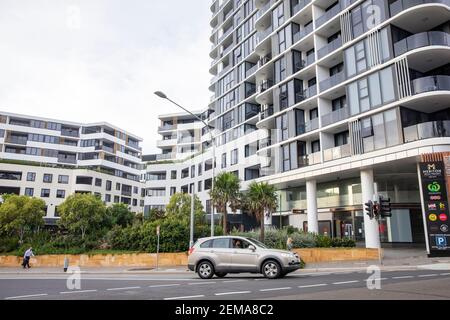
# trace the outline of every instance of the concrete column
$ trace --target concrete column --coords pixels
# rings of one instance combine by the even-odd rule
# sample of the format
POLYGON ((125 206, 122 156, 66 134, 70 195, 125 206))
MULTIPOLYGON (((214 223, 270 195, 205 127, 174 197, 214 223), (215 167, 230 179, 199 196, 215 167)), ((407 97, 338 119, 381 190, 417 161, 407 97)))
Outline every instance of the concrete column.
MULTIPOLYGON (((371 220, 369 216, 364 211, 364 224, 365 236, 366 248, 380 248, 379 231, 378 221, 375 219, 371 220)), ((360 171, 361 178, 362 196, 363 208, 365 203, 372 199, 373 202, 374 188, 374 184, 373 169, 366 169, 360 171)))
POLYGON ((318 221, 317 198, 317 194, 316 190, 317 188, 316 184, 316 180, 309 180, 311 181, 306 181, 306 186, 307 206, 308 232, 318 233, 318 221))

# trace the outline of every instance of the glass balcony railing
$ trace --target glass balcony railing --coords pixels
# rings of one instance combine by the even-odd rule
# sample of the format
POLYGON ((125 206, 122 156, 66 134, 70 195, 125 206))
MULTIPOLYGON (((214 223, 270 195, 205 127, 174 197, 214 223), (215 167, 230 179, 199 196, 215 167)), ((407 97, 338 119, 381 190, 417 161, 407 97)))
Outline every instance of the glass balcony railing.
POLYGON ((233 32, 234 28, 232 27, 230 28, 221 35, 218 40, 218 43, 220 43, 228 36, 233 32))
POLYGON ((267 79, 262 81, 261 81, 259 86, 258 87, 258 92, 261 93, 267 90, 273 86, 273 80, 267 79))
POLYGON ((350 144, 340 146, 324 150, 324 161, 329 161, 351 156, 351 151, 350 144))
POLYGON ((294 45, 296 43, 305 37, 313 31, 313 25, 312 23, 310 24, 298 32, 293 35, 293 41, 294 45))
POLYGON ((258 68, 258 64, 255 64, 255 65, 246 71, 246 77, 248 77, 256 72, 258 68))
POLYGON ((342 10, 341 5, 339 2, 337 4, 328 11, 327 11, 321 16, 315 20, 316 28, 318 28, 325 23, 330 20, 334 17, 338 15, 338 13, 342 10))
POLYGON ((172 159, 173 155, 173 153, 168 153, 164 154, 157 154, 156 156, 156 160, 167 160, 172 159))
POLYGON ((272 56, 268 55, 264 57, 259 59, 258 62, 258 67, 262 67, 263 66, 270 61, 271 61, 271 57, 272 56))
POLYGON ((168 125, 159 126, 158 129, 159 131, 170 130, 176 129, 176 126, 174 125, 170 125, 166 124, 168 125))
POLYGON ((10 136, 5 139, 5 142, 8 143, 23 145, 26 145, 28 140, 28 137, 22 137, 14 136, 10 136))
POLYGON ((305 126, 305 132, 309 132, 315 130, 319 128, 319 118, 315 118, 306 123, 305 126))
POLYGON ((316 95, 317 93, 317 87, 318 86, 314 85, 307 88, 303 91, 303 100, 307 99, 316 95))
POLYGON ((58 156, 58 162, 61 163, 76 164, 77 162, 76 158, 74 157, 68 157, 62 156, 58 156))
POLYGON ((411 50, 427 46, 436 45, 446 46, 450 46, 450 34, 440 31, 431 31, 429 32, 425 32, 412 35, 395 43, 394 44, 394 50, 395 56, 401 55, 411 50))
POLYGON ((260 119, 262 120, 273 115, 274 114, 274 110, 272 105, 271 107, 266 108, 265 110, 261 111, 260 115, 260 119))
POLYGON ((292 16, 293 16, 305 7, 312 1, 310 0, 300 0, 299 3, 294 6, 292 12, 292 16))
POLYGON ((314 152, 316 153, 312 153, 307 156, 308 158, 308 164, 311 165, 312 165, 316 164, 321 163, 321 152, 314 152))
POLYGON ((246 82, 248 83, 245 83, 245 98, 247 98, 251 96, 256 93, 256 84, 250 83, 246 82))
POLYGON ((439 121, 435 121, 422 123, 407 127, 403 128, 404 135, 404 139, 405 143, 424 139, 440 137, 450 137, 450 120, 443 120, 439 121))
POLYGON ((390 16, 392 17, 396 15, 402 11, 415 6, 423 4, 434 3, 445 4, 450 7, 450 0, 399 0, 390 4, 389 8, 390 12, 390 16))
POLYGON ((271 138, 269 137, 265 138, 261 140, 260 139, 259 145, 259 149, 261 149, 265 148, 269 146, 271 146, 272 142, 271 144, 271 138))
POLYGON ((271 34, 273 30, 273 27, 271 26, 269 27, 263 31, 257 33, 257 38, 256 40, 257 44, 261 42, 271 34))
POLYGON ((450 90, 450 75, 435 75, 426 77, 418 78, 411 81, 411 89, 413 95, 422 93, 426 92, 443 90, 448 91, 450 90))
POLYGON ((342 45, 342 39, 343 38, 339 37, 329 43, 324 47, 323 47, 317 51, 319 60, 320 59, 325 56, 341 47, 342 45))
POLYGON ((335 74, 329 78, 324 80, 320 82, 319 86, 321 91, 322 92, 339 84, 345 81, 345 75, 344 71, 338 72, 340 73, 335 74))
POLYGON ((264 6, 258 10, 256 17, 256 19, 258 19, 264 15, 269 9, 277 0, 269 0, 264 6))
POLYGON ((347 119, 349 116, 349 108, 346 106, 344 107, 322 116, 322 125, 323 127, 333 123, 341 121, 347 119))

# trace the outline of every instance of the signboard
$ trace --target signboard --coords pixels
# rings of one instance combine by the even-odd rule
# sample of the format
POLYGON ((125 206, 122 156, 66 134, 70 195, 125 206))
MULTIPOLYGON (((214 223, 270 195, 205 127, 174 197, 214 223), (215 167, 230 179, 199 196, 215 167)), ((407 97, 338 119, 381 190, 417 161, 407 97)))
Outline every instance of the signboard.
POLYGON ((424 219, 426 230, 426 237, 428 238, 429 256, 450 256, 450 246, 449 217, 448 198, 446 180, 446 169, 442 161, 435 161, 433 162, 426 162, 420 163, 421 186, 424 204, 424 219))
POLYGON ((158 225, 156 229, 156 234, 159 235, 160 235, 160 226, 158 225))

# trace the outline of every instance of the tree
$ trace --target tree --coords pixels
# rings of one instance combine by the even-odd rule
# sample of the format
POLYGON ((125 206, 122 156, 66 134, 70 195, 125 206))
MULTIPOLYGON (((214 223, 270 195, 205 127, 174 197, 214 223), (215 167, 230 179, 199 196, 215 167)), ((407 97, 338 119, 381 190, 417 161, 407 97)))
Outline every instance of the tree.
MULTIPOLYGON (((170 218, 186 219, 189 220, 191 212, 191 202, 192 196, 186 193, 174 193, 171 197, 167 206, 166 207, 165 217, 170 218)), ((194 207, 195 225, 203 222, 204 218, 203 205, 196 194, 194 197, 194 207)))
POLYGON ((37 229, 44 225, 45 208, 46 204, 43 200, 22 195, 23 196, 15 195, 3 196, 4 201, 0 208, 0 230, 7 234, 18 234, 20 243, 22 244, 25 233, 28 231, 37 229))
POLYGON ((219 213, 222 213, 223 229, 223 234, 227 234, 227 210, 228 204, 234 213, 240 207, 240 181, 237 175, 230 172, 223 172, 214 178, 214 187, 210 192, 210 196, 213 204, 216 208, 219 213))
POLYGON ((60 218, 59 224, 68 229, 70 232, 75 233, 80 232, 83 240, 88 230, 95 230, 99 228, 102 221, 104 221, 106 210, 104 203, 97 196, 90 194, 81 194, 79 193, 71 195, 58 207, 61 219, 60 218))
POLYGON ((250 210, 251 213, 255 214, 257 221, 259 221, 261 226, 260 229, 260 240, 264 242, 264 219, 265 213, 269 215, 276 210, 277 204, 277 197, 276 190, 274 186, 267 183, 258 183, 254 181, 249 185, 246 195, 245 200, 246 207, 250 210))
POLYGON ((111 226, 118 225, 123 227, 127 227, 127 226, 132 224, 135 214, 129 210, 128 206, 126 204, 116 203, 106 209, 106 213, 107 221, 106 223, 108 227, 113 227, 111 226))

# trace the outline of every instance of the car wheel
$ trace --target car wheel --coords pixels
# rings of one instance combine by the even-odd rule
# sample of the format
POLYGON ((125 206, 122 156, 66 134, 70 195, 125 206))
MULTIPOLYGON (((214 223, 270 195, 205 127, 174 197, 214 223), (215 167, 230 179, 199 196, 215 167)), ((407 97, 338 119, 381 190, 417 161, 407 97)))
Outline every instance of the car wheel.
POLYGON ((197 268, 197 272, 200 278, 205 279, 211 279, 214 274, 214 268, 212 264, 208 261, 204 261, 200 263, 197 268))
POLYGON ((281 268, 279 264, 275 261, 273 260, 269 260, 264 263, 262 267, 262 272, 265 277, 270 279, 274 279, 279 277, 281 273, 281 268))
POLYGON ((220 278, 222 278, 226 276, 228 274, 224 272, 216 272, 215 275, 220 278))

